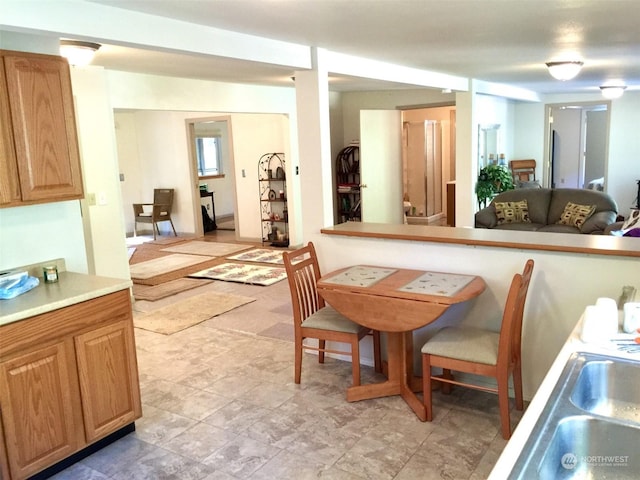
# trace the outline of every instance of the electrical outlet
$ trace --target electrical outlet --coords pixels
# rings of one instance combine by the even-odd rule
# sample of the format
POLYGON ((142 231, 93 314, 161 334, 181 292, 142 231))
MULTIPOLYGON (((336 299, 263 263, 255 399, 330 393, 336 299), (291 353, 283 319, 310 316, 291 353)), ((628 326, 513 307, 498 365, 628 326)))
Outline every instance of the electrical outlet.
POLYGON ((88 206, 95 206, 96 204, 96 197, 95 193, 88 193, 86 198, 88 206))

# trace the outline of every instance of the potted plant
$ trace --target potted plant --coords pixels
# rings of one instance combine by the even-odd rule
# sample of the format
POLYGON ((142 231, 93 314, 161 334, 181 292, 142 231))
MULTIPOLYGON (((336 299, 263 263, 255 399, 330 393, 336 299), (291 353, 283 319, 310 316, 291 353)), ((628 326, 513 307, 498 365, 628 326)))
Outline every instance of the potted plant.
POLYGON ((475 191, 480 208, 484 208, 488 200, 497 194, 514 188, 511 172, 504 166, 495 164, 491 164, 481 169, 478 176, 475 191))

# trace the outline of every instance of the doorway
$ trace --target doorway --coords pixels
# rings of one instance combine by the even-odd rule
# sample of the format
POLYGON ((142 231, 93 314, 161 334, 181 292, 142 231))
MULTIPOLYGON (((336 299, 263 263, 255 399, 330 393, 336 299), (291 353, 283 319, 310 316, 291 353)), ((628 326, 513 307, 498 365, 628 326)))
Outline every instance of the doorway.
POLYGON ((549 134, 548 169, 544 183, 552 188, 585 188, 604 191, 606 187, 606 174, 608 143, 609 110, 607 103, 586 103, 584 104, 561 104, 548 106, 547 125, 549 134))
POLYGON ((218 229, 229 233, 223 234, 227 238, 232 235, 237 240, 237 231, 235 227, 238 217, 238 211, 235 192, 234 163, 233 147, 232 124, 230 115, 212 117, 187 119, 186 122, 189 139, 189 149, 192 196, 194 200, 194 220, 196 227, 196 235, 205 235, 218 238, 218 229), (213 228, 206 228, 207 223, 206 214, 213 223, 213 228))
POLYGON ((427 221, 441 217, 443 213, 442 188, 442 126, 438 121, 430 120, 415 122, 403 122, 403 185, 404 197, 411 205, 411 211, 407 213, 408 217, 427 217, 427 221))
POLYGON ((405 210, 408 224, 447 225, 447 217, 448 202, 446 186, 455 180, 455 105, 449 106, 427 107, 402 110, 403 128, 403 144, 402 151, 403 173, 403 196, 405 210))

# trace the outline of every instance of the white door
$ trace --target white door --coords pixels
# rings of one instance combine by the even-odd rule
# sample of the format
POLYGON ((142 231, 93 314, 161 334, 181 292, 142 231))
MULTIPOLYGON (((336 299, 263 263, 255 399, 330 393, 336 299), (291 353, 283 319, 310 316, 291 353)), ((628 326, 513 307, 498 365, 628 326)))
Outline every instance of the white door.
POLYGON ((360 152, 362 221, 379 223, 400 224, 404 223, 403 210, 402 187, 402 130, 401 111, 395 110, 361 110, 360 115, 360 152))

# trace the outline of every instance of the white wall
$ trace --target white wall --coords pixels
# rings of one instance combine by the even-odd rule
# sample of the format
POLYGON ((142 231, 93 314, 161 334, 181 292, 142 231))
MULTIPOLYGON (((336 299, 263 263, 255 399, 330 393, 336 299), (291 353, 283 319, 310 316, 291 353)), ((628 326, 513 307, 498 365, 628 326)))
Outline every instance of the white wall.
POLYGON ((76 109, 79 143, 84 181, 85 199, 90 194, 96 195, 96 205, 91 205, 86 201, 82 202, 84 219, 83 220, 87 248, 89 273, 116 278, 130 278, 122 209, 122 204, 118 174, 113 112, 107 96, 105 71, 100 67, 75 68, 71 67, 71 75, 76 109))
POLYGON ((621 214, 627 216, 637 194, 638 189, 637 182, 640 178, 640 136, 637 131, 640 120, 640 92, 636 91, 625 92, 622 98, 611 101, 611 119, 608 164, 606 168, 607 175, 606 180, 606 191, 614 197, 617 203, 621 214))
MULTIPOLYGON (((177 232, 191 234, 196 232, 192 202, 192 182, 186 120, 227 115, 225 113, 177 111, 139 110, 134 112, 126 111, 116 113, 116 129, 120 162, 120 172, 125 174, 125 181, 121 182, 122 188, 124 211, 127 232, 133 232, 133 216, 131 203, 151 203, 154 188, 175 188, 175 193, 172 219, 177 232)), ((286 114, 231 114, 234 165, 225 165, 225 178, 209 180, 210 190, 215 192, 216 214, 233 213, 235 203, 239 207, 236 229, 240 238, 261 239, 258 192, 257 167, 260 156, 268 152, 285 152, 289 158, 288 132, 289 124, 286 114)), ((165 222, 158 225, 163 234, 171 233, 169 224, 165 222)), ((145 225, 138 225, 143 230, 145 225)))
POLYGON ((70 201, 0 209, 0 270, 4 270, 58 258, 65 258, 67 270, 82 273, 87 273, 88 269, 83 230, 82 220, 79 201, 70 201))
MULTIPOLYGON (((258 178, 258 163, 261 156, 267 153, 281 152, 285 154, 285 166, 287 183, 296 177, 292 176, 291 157, 291 152, 288 144, 290 123, 286 115, 256 114, 232 114, 234 159, 235 163, 234 173, 238 208, 238 217, 236 221, 236 228, 240 238, 258 240, 262 238, 258 178)), ((292 191, 287 184, 287 194, 292 191)))

